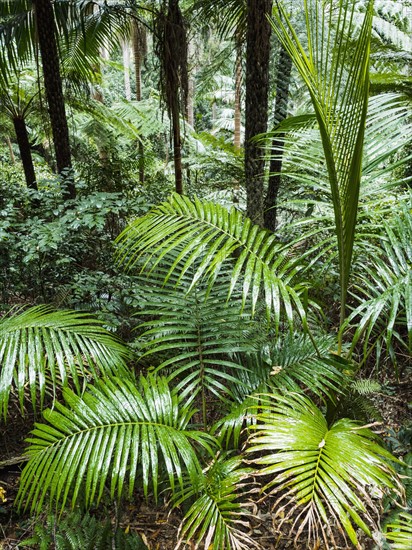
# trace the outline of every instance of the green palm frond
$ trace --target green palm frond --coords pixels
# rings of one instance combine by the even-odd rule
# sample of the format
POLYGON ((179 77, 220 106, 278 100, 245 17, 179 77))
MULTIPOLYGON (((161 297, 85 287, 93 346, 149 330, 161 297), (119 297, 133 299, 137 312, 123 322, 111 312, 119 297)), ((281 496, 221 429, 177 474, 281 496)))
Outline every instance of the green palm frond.
POLYGON ((356 32, 354 23, 355 3, 343 0, 336 5, 332 1, 305 0, 303 4, 306 21, 306 33, 307 49, 302 45, 288 16, 286 7, 281 4, 275 14, 276 22, 273 26, 273 30, 291 57, 306 85, 309 91, 319 127, 329 179, 335 217, 335 227, 338 243, 341 296, 341 322, 344 318, 347 290, 349 279, 357 213, 362 161, 363 142, 369 90, 368 71, 373 2, 369 2, 361 28, 356 32), (353 50, 347 36, 356 34, 357 41, 353 50))
POLYGON ((96 378, 101 375, 115 374, 124 369, 128 352, 125 346, 101 326, 101 322, 93 318, 89 314, 72 311, 52 311, 48 306, 37 306, 22 312, 18 311, 0 321, 0 411, 6 417, 11 392, 17 391, 22 406, 26 390, 29 390, 32 403, 35 407, 39 394, 41 407, 44 399, 47 377, 51 382, 52 389, 54 393, 57 386, 67 386, 70 380, 78 392, 88 377, 96 378))
POLYGON ((3 67, 17 68, 22 62, 25 63, 34 58, 37 46, 37 42, 34 19, 34 13, 31 0, 3 0, 0 4, 0 16, 2 20, 2 24, 0 30, 0 42, 2 47, 0 49, 0 65, 3 67))
POLYGON ((29 460, 22 474, 20 488, 17 500, 19 506, 39 511, 46 499, 62 510, 70 497, 73 507, 81 495, 87 508, 100 501, 107 483, 111 499, 123 497, 124 489, 131 497, 139 474, 146 497, 151 484, 155 498, 157 498, 160 474, 163 470, 173 492, 183 485, 183 475, 188 476, 194 486, 201 470, 193 444, 213 454, 214 438, 201 432, 187 430, 187 425, 195 411, 180 401, 176 391, 170 390, 165 379, 151 376, 141 377, 139 389, 130 380, 106 379, 99 381, 95 387, 91 387, 80 397, 67 389, 64 394, 67 405, 56 403, 54 410, 46 410, 43 415, 48 424, 37 424, 28 441, 30 445, 27 452, 29 460))
POLYGON ((390 543, 390 548, 393 550, 410 550, 412 543, 412 514, 405 512, 400 512, 397 518, 390 523, 386 525, 385 533, 384 534, 386 538, 390 543))
POLYGON ((296 312, 303 321, 307 317, 300 296, 302 287, 293 282, 298 268, 272 234, 255 225, 234 208, 228 210, 217 204, 196 199, 192 201, 186 197, 174 194, 169 201, 154 208, 145 216, 134 221, 118 238, 118 260, 129 269, 139 267, 142 271, 146 270, 153 271, 159 265, 169 261, 170 268, 165 280, 174 272, 183 277, 194 265, 198 264, 189 291, 194 287, 199 280, 207 278, 209 290, 213 285, 220 270, 231 263, 232 267, 228 298, 238 286, 242 284, 242 306, 250 296, 252 314, 255 312, 258 298, 263 294, 267 309, 273 312, 275 326, 279 327, 282 312, 286 321, 292 326, 296 312), (177 250, 177 258, 173 252, 177 250))
MULTIPOLYGON (((211 429, 211 433, 217 437, 222 447, 228 450, 239 449, 242 441, 242 437, 245 433, 245 428, 251 425, 255 420, 252 410, 258 397, 255 393, 246 398, 241 402, 232 404, 229 412, 215 423, 211 429)), ((262 384, 257 391, 264 391, 268 389, 262 384)))
POLYGON ((390 221, 383 220, 384 232, 378 240, 380 246, 371 246, 370 241, 360 243, 362 254, 357 271, 360 275, 355 281, 353 292, 357 305, 344 324, 343 330, 356 326, 352 342, 351 352, 362 338, 365 359, 375 345, 384 345, 392 360, 396 364, 396 355, 393 344, 395 340, 397 345, 410 351, 412 347, 412 218, 409 202, 400 205, 400 214, 390 221))
POLYGON ((169 277, 167 283, 162 286, 163 279, 167 275, 167 271, 158 268, 156 274, 152 273, 149 280, 156 284, 147 294, 141 315, 151 318, 138 327, 144 330, 137 342, 143 358, 157 356, 157 371, 168 373, 168 380, 174 382, 182 398, 192 401, 200 392, 202 398, 204 423, 207 417, 206 404, 206 391, 224 401, 233 397, 231 387, 241 384, 238 372, 245 368, 233 355, 237 352, 251 350, 257 338, 258 326, 247 314, 238 314, 241 307, 241 297, 235 291, 228 303, 226 300, 230 279, 222 273, 210 291, 200 282, 188 293, 192 277, 187 273, 176 285, 176 277, 169 277))
POLYGON ((334 339, 329 337, 316 337, 316 349, 311 338, 304 335, 294 335, 286 336, 283 340, 278 342, 268 350, 268 355, 265 360, 269 362, 270 370, 270 386, 281 390, 294 391, 308 390, 322 399, 326 396, 334 403, 336 395, 344 391, 346 383, 353 367, 350 363, 332 351, 336 346, 334 339))
POLYGON ((257 391, 262 391, 262 384, 268 388, 299 392, 308 390, 321 399, 326 397, 334 402, 337 394, 344 392, 350 375, 353 370, 352 364, 331 351, 336 347, 336 341, 330 337, 316 337, 315 344, 308 336, 300 334, 287 334, 273 342, 270 342, 264 346, 262 351, 245 356, 243 361, 249 370, 238 374, 245 390, 239 389, 239 399, 245 398, 247 394, 257 391))
POLYGON ((332 403, 336 403, 337 396, 345 393, 353 372, 353 364, 331 352, 336 343, 335 338, 325 337, 316 337, 316 349, 311 341, 306 335, 296 334, 292 335, 286 334, 274 344, 270 343, 265 345, 261 351, 239 357, 239 362, 247 366, 247 370, 240 371, 238 375, 241 385, 234 386, 232 390, 237 400, 226 415, 215 423, 212 433, 217 434, 220 442, 226 448, 238 448, 242 430, 254 422, 253 408, 262 393, 272 391, 309 392, 324 401, 328 400, 332 403))
POLYGON ((263 412, 256 413, 258 425, 250 427, 255 433, 250 436, 248 453, 259 454, 253 461, 260 467, 259 474, 272 477, 265 488, 278 497, 274 507, 278 516, 286 511, 281 523, 291 519, 297 540, 305 529, 308 543, 324 538, 327 544, 327 529, 336 522, 347 534, 354 545, 358 545, 358 538, 354 527, 358 527, 371 536, 369 525, 374 527, 374 519, 379 515, 376 506, 370 497, 370 486, 394 491, 399 494, 403 491, 390 461, 397 460, 376 442, 376 437, 370 430, 347 419, 340 420, 330 427, 317 407, 305 396, 291 393, 287 395, 261 395, 263 412))
POLYGON ((178 504, 194 496, 197 497, 186 514, 179 530, 179 539, 176 549, 180 548, 184 541, 195 541, 194 548, 215 548, 221 550, 248 550, 252 548, 260 548, 260 545, 249 536, 246 531, 249 526, 250 511, 247 509, 252 505, 248 500, 250 489, 250 477, 253 471, 251 468, 242 467, 242 460, 237 457, 230 458, 224 457, 218 457, 204 472, 199 481, 199 486, 195 490, 189 485, 183 497, 179 499, 178 504))
MULTIPOLYGON (((321 140, 314 115, 307 114, 288 118, 273 132, 268 135, 275 137, 282 133, 284 144, 281 150, 282 160, 282 176, 288 179, 288 188, 284 199, 280 203, 281 208, 299 218, 292 225, 288 224, 287 230, 297 228, 296 242, 305 243, 304 256, 312 258, 308 266, 321 264, 325 273, 334 263, 338 255, 334 231, 332 198, 327 179, 327 172, 321 140)), ((412 126, 410 122, 411 104, 402 94, 387 93, 370 98, 364 138, 364 152, 362 162, 362 179, 360 189, 357 233, 355 243, 355 250, 359 239, 371 229, 370 225, 375 212, 392 209, 394 200, 399 200, 399 187, 404 184, 403 170, 411 160, 404 148, 412 141, 412 126), (388 191, 395 189, 393 193, 388 191)), ((284 223, 289 222, 289 218, 284 217, 284 223)))

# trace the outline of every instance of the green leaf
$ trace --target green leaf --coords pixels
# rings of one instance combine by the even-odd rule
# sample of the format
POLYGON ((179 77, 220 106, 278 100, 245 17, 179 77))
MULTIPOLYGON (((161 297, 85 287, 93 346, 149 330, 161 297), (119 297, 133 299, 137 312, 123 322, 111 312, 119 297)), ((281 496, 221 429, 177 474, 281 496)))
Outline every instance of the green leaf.
POLYGON ((319 127, 327 167, 335 217, 335 227, 338 243, 341 296, 341 323, 345 317, 345 307, 353 249, 361 175, 363 144, 369 92, 369 59, 373 2, 368 1, 363 23, 356 33, 354 18, 357 3, 341 0, 335 5, 331 1, 305 0, 303 4, 306 21, 306 48, 300 40, 289 18, 286 7, 280 3, 274 13, 276 22, 272 25, 275 33, 291 57, 309 91, 319 127), (356 41, 354 46, 348 38, 356 35, 356 41))
POLYGON ((125 346, 101 326, 101 322, 93 318, 88 314, 72 311, 52 311, 48 306, 37 306, 22 312, 18 311, 0 320, 0 410, 6 418, 10 393, 17 391, 22 408, 28 389, 34 408, 39 394, 41 407, 48 387, 54 394, 58 386, 66 387, 70 380, 79 393, 89 377, 96 378, 102 375, 114 374, 126 371, 125 360, 129 354, 125 346))
POLYGON ((219 456, 203 473, 199 480, 198 490, 193 490, 192 486, 188 485, 183 495, 177 502, 178 505, 196 494, 197 498, 186 513, 179 531, 179 539, 176 549, 180 548, 184 541, 191 540, 195 544, 194 548, 215 548, 221 550, 245 550, 261 547, 251 537, 244 532, 249 525, 248 517, 250 513, 247 508, 252 504, 248 500, 250 489, 248 481, 252 472, 250 468, 242 468, 242 461, 237 457, 230 458, 219 456))
POLYGON ((130 380, 108 379, 100 380, 95 387, 89 387, 81 398, 68 389, 63 392, 67 405, 56 403, 54 410, 45 410, 44 415, 47 424, 37 424, 28 441, 30 445, 27 451, 29 460, 22 474, 17 504, 39 512, 46 500, 55 505, 56 509, 63 509, 69 500, 75 505, 81 494, 87 507, 101 501, 105 485, 109 487, 110 499, 121 498, 124 486, 131 497, 139 476, 141 481, 146 497, 151 486, 157 499, 161 467, 173 491, 183 487, 183 474, 187 475, 195 487, 201 468, 192 443, 213 455, 216 441, 212 436, 199 432, 187 430, 187 425, 195 411, 180 402, 176 392, 170 390, 165 379, 152 376, 147 378, 141 377, 139 390, 130 380))
POLYGON ((151 273, 160 266, 168 265, 168 271, 164 278, 166 283, 173 274, 177 274, 177 283, 195 267, 189 291, 201 280, 206 280, 209 292, 216 280, 217 275, 222 268, 231 268, 231 280, 227 300, 238 286, 242 285, 242 303, 244 307, 249 298, 252 315, 256 309, 258 299, 263 293, 268 311, 274 311, 275 323, 278 327, 282 316, 292 327, 296 314, 302 319, 306 319, 306 313, 300 298, 301 286, 293 282, 298 268, 272 234, 254 225, 234 208, 228 210, 218 204, 198 200, 192 201, 186 197, 175 194, 168 201, 154 208, 145 216, 134 221, 118 238, 118 261, 127 268, 151 273))
POLYGON ((308 529, 308 540, 316 540, 321 532, 325 538, 323 523, 331 525, 335 522, 342 527, 354 545, 359 544, 354 528, 358 527, 370 535, 370 526, 375 527, 375 518, 379 516, 378 510, 369 496, 369 486, 389 489, 402 496, 401 484, 390 462, 396 460, 389 452, 376 443, 376 436, 369 430, 347 419, 341 419, 329 428, 325 419, 317 407, 305 396, 293 393, 286 395, 267 394, 259 396, 260 402, 259 407, 264 409, 256 414, 257 424, 248 428, 253 432, 250 437, 247 452, 259 455, 254 460, 260 475, 272 477, 263 490, 269 490, 278 497, 274 505, 277 515, 284 510, 288 510, 281 522, 288 521, 297 512, 297 517, 292 526, 298 539, 304 528, 308 529))

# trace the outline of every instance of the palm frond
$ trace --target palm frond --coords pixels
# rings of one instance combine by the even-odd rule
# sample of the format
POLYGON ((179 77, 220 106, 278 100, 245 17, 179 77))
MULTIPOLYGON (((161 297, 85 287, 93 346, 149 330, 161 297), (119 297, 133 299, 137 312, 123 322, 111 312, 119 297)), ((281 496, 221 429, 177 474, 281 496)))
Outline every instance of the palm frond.
MULTIPOLYGON (((251 425, 255 420, 252 410, 252 408, 256 403, 257 395, 253 394, 242 401, 233 403, 228 413, 217 421, 211 428, 211 433, 217 437, 222 447, 228 450, 239 449, 242 441, 241 437, 245 432, 245 428, 251 425)), ((268 389, 263 385, 256 390, 260 391, 264 391, 268 389)))
POLYGON ((397 518, 390 523, 386 525, 385 533, 384 534, 386 539, 390 542, 390 546, 392 550, 409 550, 412 543, 412 514, 405 512, 400 512, 397 518))
POLYGON ((290 393, 286 395, 272 394, 261 396, 263 412, 256 413, 258 424, 251 426, 252 433, 247 451, 259 455, 253 460, 260 468, 259 473, 272 478, 263 490, 269 490, 278 497, 274 507, 278 516, 284 514, 281 524, 293 517, 292 531, 296 533, 296 541, 306 528, 308 544, 313 543, 323 538, 327 545, 327 534, 325 528, 335 522, 344 530, 354 545, 359 544, 354 525, 371 535, 369 525, 374 526, 374 519, 379 512, 369 495, 369 486, 392 490, 400 495, 402 487, 390 462, 396 460, 392 455, 377 443, 375 435, 367 428, 347 419, 340 420, 330 427, 317 407, 306 396, 290 393))
POLYGON ((195 271, 189 291, 201 278, 207 278, 209 290, 213 285, 220 270, 232 264, 231 281, 228 294, 228 299, 237 286, 242 282, 242 306, 250 296, 252 314, 255 312, 259 296, 263 294, 267 309, 273 312, 275 325, 279 327, 282 312, 287 322, 292 326, 297 312, 303 322, 307 316, 300 297, 302 287, 293 283, 298 267, 289 258, 273 235, 255 225, 234 208, 229 211, 220 205, 196 199, 192 202, 186 197, 174 194, 170 200, 154 208, 145 216, 134 221, 118 238, 118 256, 120 263, 129 269, 138 267, 139 262, 143 262, 139 269, 153 271, 161 263, 169 260, 170 268, 165 281, 175 272, 182 278, 200 259, 200 263, 195 271), (179 251, 176 259, 172 253, 172 262, 169 255, 175 250, 179 251))
POLYGON ((300 41, 289 19, 286 8, 281 4, 275 14, 276 22, 273 26, 273 30, 293 60, 309 91, 321 134, 325 160, 327 167, 335 217, 335 226, 338 243, 341 290, 341 321, 344 319, 347 290, 351 263, 357 213, 361 171, 363 142, 369 90, 368 69, 373 3, 369 1, 362 26, 357 35, 355 50, 353 51, 346 37, 354 33, 354 20, 355 4, 348 1, 340 1, 336 7, 331 1, 306 0, 303 6, 306 19, 307 51, 300 41))
POLYGON ((125 360, 128 356, 128 351, 120 341, 101 326, 101 322, 93 318, 89 314, 72 311, 52 311, 48 306, 37 306, 22 312, 18 311, 0 321, 0 411, 6 418, 10 393, 16 391, 22 406, 26 390, 29 390, 32 403, 35 408, 39 395, 41 407, 45 396, 46 377, 49 377, 54 393, 57 386, 67 386, 70 380, 78 392, 82 389, 81 376, 84 383, 89 377, 96 378, 102 375, 115 374, 125 369, 125 360))
POLYGON ((156 273, 150 275, 149 282, 156 284, 147 294, 141 315, 151 318, 138 327, 143 331, 136 343, 142 353, 142 359, 146 357, 157 357, 157 372, 168 373, 168 380, 176 383, 182 398, 191 401, 200 393, 202 397, 204 422, 206 422, 206 391, 224 401, 234 397, 231 390, 232 386, 241 384, 238 372, 245 368, 235 357, 236 352, 252 350, 258 329, 255 322, 246 314, 238 314, 241 307, 241 298, 236 290, 232 295, 230 301, 226 302, 230 279, 223 272, 210 291, 200 282, 188 293, 192 277, 187 272, 176 286, 177 276, 172 277, 162 286, 163 280, 167 275, 167 270, 158 267, 156 273))
POLYGON ((335 404, 337 396, 345 393, 349 384, 353 370, 353 365, 348 361, 330 351, 335 345, 335 339, 328 337, 316 337, 316 348, 306 335, 293 335, 285 335, 274 344, 266 344, 259 352, 245 354, 237 360, 248 368, 239 372, 238 377, 242 384, 233 387, 232 391, 236 397, 236 401, 225 416, 217 421, 212 428, 212 433, 217 435, 221 444, 225 448, 238 448, 242 432, 256 420, 253 413, 253 404, 258 405, 260 395, 270 391, 277 392, 288 391, 301 393, 309 391, 315 396, 323 401, 328 400, 335 404))
POLYGON ((197 491, 190 486, 179 502, 180 503, 195 495, 196 499, 186 514, 179 530, 179 539, 176 549, 180 548, 184 541, 195 541, 194 548, 215 548, 221 550, 247 550, 261 547, 247 534, 246 530, 249 526, 250 513, 247 509, 252 504, 247 501, 250 489, 246 486, 250 485, 251 468, 242 467, 242 460, 237 457, 230 458, 224 457, 219 457, 204 471, 197 491))
POLYGON ((408 203, 401 203, 400 214, 391 221, 384 220, 384 233, 378 240, 381 246, 371 247, 369 242, 360 243, 362 254, 357 272, 362 275, 356 280, 353 292, 357 305, 343 326, 343 330, 356 325, 353 337, 351 349, 352 353, 359 341, 363 339, 364 359, 373 347, 383 343, 392 360, 396 364, 396 355, 393 344, 394 340, 400 346, 410 351, 412 347, 412 217, 408 203))
POLYGON ((280 390, 299 392, 308 390, 322 400, 326 397, 334 403, 337 394, 344 392, 349 380, 353 367, 350 362, 340 357, 331 351, 337 346, 333 338, 320 336, 312 340, 306 335, 296 334, 287 334, 273 342, 268 343, 257 353, 245 355, 242 362, 249 368, 238 375, 245 389, 238 388, 238 394, 239 400, 244 399, 247 395, 257 391, 265 391, 262 386, 275 391, 280 390))
POLYGON ((30 505, 32 510, 41 510, 46 499, 58 509, 63 509, 70 497, 73 507, 82 494, 86 508, 100 502, 107 483, 111 499, 122 497, 125 489, 130 497, 134 490, 139 473, 146 497, 150 484, 157 499, 160 473, 163 469, 173 492, 183 485, 183 475, 187 475, 194 486, 201 469, 193 444, 213 454, 214 438, 201 432, 186 429, 194 410, 180 402, 176 391, 170 390, 165 379, 150 376, 141 379, 139 389, 130 380, 106 379, 99 381, 95 387, 90 387, 80 398, 67 388, 64 395, 67 405, 56 403, 54 410, 46 410, 43 415, 48 424, 37 424, 28 441, 30 445, 27 452, 29 460, 22 474, 17 503, 26 509, 30 505))

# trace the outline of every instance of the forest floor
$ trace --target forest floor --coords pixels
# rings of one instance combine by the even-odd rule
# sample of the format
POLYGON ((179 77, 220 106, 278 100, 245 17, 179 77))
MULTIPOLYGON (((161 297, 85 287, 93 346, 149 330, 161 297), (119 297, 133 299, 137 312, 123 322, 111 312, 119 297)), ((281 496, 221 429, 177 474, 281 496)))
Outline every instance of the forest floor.
MULTIPOLYGON (((19 479, 24 463, 21 459, 26 445, 25 440, 33 426, 35 420, 34 414, 29 412, 23 418, 17 403, 12 403, 7 423, 0 422, 0 550, 18 549, 19 542, 31 535, 36 521, 27 514, 17 512, 14 503, 17 493, 19 479)), ((169 513, 164 506, 144 503, 143 498, 140 504, 126 504, 121 514, 120 525, 123 529, 140 534, 150 550, 175 550, 180 519, 178 511, 169 513)), ((382 436, 389 440, 396 453, 397 435, 402 427, 412 422, 410 405, 412 394, 412 374, 409 370, 409 375, 399 383, 394 380, 388 380, 385 384, 385 392, 379 393, 374 399, 383 419, 382 424, 377 427, 382 436)), ((252 519, 252 527, 253 537, 265 550, 295 548, 306 548, 303 542, 294 547, 294 540, 289 534, 286 524, 278 533, 273 529, 273 515, 270 509, 270 502, 263 506, 259 505, 259 510, 252 519)), ((361 536, 361 547, 365 550, 380 548, 371 540, 361 536)), ((336 548, 343 549, 350 548, 342 542, 336 548)), ((111 516, 114 512, 110 509, 105 512, 111 516)), ((401 455, 402 446, 397 450, 401 455)), ((187 545, 187 550, 195 547, 187 545)))

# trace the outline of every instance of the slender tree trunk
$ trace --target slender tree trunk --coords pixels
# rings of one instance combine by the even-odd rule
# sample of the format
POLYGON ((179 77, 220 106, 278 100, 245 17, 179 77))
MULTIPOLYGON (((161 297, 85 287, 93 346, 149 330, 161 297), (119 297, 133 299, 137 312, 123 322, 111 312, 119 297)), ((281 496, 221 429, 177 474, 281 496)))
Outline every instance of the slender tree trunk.
POLYGON ((265 162, 263 148, 253 140, 254 137, 267 131, 268 107, 269 72, 270 43, 271 29, 267 16, 271 14, 272 0, 247 0, 247 38, 246 61, 245 140, 245 167, 247 202, 247 215, 256 223, 263 226, 264 220, 264 182, 265 162))
POLYGON ((22 163, 27 187, 31 189, 38 190, 33 162, 26 124, 23 117, 13 117, 13 122, 22 163))
MULTIPOLYGON (((135 76, 136 96, 137 101, 142 101, 142 89, 141 74, 143 61, 146 54, 146 32, 143 26, 139 24, 135 19, 133 25, 132 39, 133 41, 134 65, 135 76)), ((144 145, 140 139, 138 144, 139 164, 139 180, 141 184, 144 184, 145 176, 145 168, 144 145)))
POLYGON ((188 87, 187 68, 187 42, 185 25, 179 5, 179 0, 169 0, 167 13, 160 13, 157 24, 158 55, 161 62, 161 78, 162 90, 168 109, 172 124, 174 155, 175 181, 175 189, 178 194, 183 194, 183 184, 181 154, 180 119, 180 113, 185 113, 187 108, 187 91, 188 87))
POLYGON ((129 102, 131 99, 131 92, 130 69, 130 47, 128 41, 122 41, 121 45, 122 51, 123 62, 124 84, 125 93, 125 97, 129 102))
POLYGON ((190 65, 190 72, 188 76, 188 91, 187 96, 186 115, 186 119, 189 125, 194 129, 194 107, 195 85, 195 74, 196 70, 195 61, 195 50, 193 40, 188 42, 188 61, 190 65))
MULTIPOLYGON (((267 194, 265 200, 264 227, 275 232, 277 223, 277 202, 281 181, 282 157, 282 153, 284 142, 284 134, 278 134, 273 138, 269 173, 269 177, 267 194)), ((292 67, 292 61, 289 55, 281 44, 280 49, 277 74, 276 93, 274 120, 275 127, 286 118, 292 67)))
POLYGON ((234 146, 236 150, 240 150, 241 144, 241 101, 242 79, 242 48, 240 40, 237 40, 236 51, 235 76, 235 94, 234 117, 234 146))
POLYGON ((172 113, 172 120, 173 142, 174 165, 175 171, 175 189, 176 193, 183 194, 183 183, 182 168, 181 145, 180 122, 180 115, 179 110, 175 108, 172 113))
MULTIPOLYGON (((56 38, 54 16, 52 4, 50 0, 32 0, 33 2, 39 44, 42 62, 44 82, 51 125, 56 158, 57 171, 61 174, 62 172, 71 168, 71 158, 69 134, 64 102, 62 84, 56 38)), ((72 177, 68 176, 66 180, 67 189, 66 198, 74 198, 76 194, 74 183, 72 177)))

